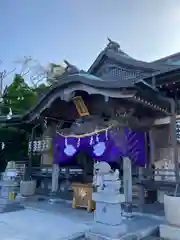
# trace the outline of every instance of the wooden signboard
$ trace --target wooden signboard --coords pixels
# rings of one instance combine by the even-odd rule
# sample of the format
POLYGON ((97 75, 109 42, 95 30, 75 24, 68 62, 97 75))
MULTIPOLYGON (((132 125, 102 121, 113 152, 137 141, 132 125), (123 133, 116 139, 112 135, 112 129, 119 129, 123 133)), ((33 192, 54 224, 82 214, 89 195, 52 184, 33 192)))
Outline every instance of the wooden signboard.
POLYGON ((86 208, 88 212, 92 211, 95 207, 95 203, 92 200, 92 195, 93 189, 92 184, 73 183, 72 185, 73 193, 73 200, 72 207, 75 208, 86 208))
POLYGON ((88 108, 86 106, 81 96, 76 96, 78 97, 74 97, 73 100, 73 101, 75 105, 79 115, 83 117, 84 116, 88 116, 89 114, 88 108))

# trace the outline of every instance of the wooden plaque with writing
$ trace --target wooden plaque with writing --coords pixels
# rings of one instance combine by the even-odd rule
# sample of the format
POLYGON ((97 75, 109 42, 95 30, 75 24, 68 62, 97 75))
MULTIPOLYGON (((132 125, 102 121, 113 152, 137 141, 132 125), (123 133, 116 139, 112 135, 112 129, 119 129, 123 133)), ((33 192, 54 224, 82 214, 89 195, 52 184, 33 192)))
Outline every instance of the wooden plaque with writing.
POLYGON ((73 101, 80 116, 88 116, 89 114, 89 112, 86 105, 85 104, 81 96, 76 96, 78 97, 74 97, 73 100, 73 101))

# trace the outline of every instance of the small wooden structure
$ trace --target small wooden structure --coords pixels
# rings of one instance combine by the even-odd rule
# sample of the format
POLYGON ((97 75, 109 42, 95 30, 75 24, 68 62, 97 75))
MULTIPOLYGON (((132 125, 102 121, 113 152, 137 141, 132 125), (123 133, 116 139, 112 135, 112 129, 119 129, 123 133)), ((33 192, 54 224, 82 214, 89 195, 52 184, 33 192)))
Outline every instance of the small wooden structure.
POLYGON ((94 208, 94 204, 92 200, 92 196, 93 188, 92 184, 88 183, 86 184, 78 183, 74 183, 72 184, 73 192, 73 200, 72 207, 75 208, 86 208, 88 212, 92 211, 94 208))

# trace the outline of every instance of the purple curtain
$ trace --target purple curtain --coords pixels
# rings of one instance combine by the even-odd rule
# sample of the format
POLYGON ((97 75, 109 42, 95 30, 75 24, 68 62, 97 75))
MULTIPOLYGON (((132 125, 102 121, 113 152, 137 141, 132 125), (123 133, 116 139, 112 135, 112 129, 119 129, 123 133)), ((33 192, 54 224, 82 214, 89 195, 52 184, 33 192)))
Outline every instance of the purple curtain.
POLYGON ((80 137, 65 137, 59 134, 56 134, 53 140, 54 150, 54 163, 58 164, 70 162, 75 155, 82 150, 88 153, 94 160, 101 161, 105 161, 109 163, 119 161, 119 158, 125 156, 129 157, 136 164, 142 166, 146 165, 145 137, 145 134, 142 132, 135 132, 130 129, 126 128, 123 132, 123 136, 119 137, 119 141, 117 141, 118 135, 114 139, 112 132, 105 131, 98 134, 94 134, 90 136, 80 137))

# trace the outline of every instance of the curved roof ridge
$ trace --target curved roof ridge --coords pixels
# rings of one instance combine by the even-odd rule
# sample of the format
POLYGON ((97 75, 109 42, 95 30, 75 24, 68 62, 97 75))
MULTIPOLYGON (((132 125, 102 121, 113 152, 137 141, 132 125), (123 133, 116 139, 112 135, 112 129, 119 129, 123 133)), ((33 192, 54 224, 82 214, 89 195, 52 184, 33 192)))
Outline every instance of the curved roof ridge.
POLYGON ((159 71, 167 69, 167 68, 171 69, 174 67, 171 65, 153 62, 147 62, 135 59, 136 58, 127 58, 123 56, 117 52, 115 52, 110 49, 108 49, 107 53, 106 51, 107 57, 108 57, 118 62, 121 62, 125 64, 130 66, 144 68, 144 69, 148 69, 156 71, 160 70, 159 71))
POLYGON ((175 58, 178 56, 180 57, 180 52, 176 52, 178 53, 174 53, 167 56, 163 57, 159 59, 157 59, 153 61, 149 62, 152 63, 157 63, 163 61, 163 62, 170 59, 175 58))
POLYGON ((173 66, 169 64, 155 62, 148 62, 140 60, 137 59, 132 57, 121 49, 120 44, 108 38, 108 43, 104 50, 100 52, 100 53, 94 62, 89 69, 88 72, 93 73, 96 68, 98 68, 98 66, 102 64, 102 59, 108 58, 120 64, 121 63, 134 68, 141 68, 150 71, 154 72, 159 71, 164 71, 169 69, 170 70, 174 68, 173 66))

